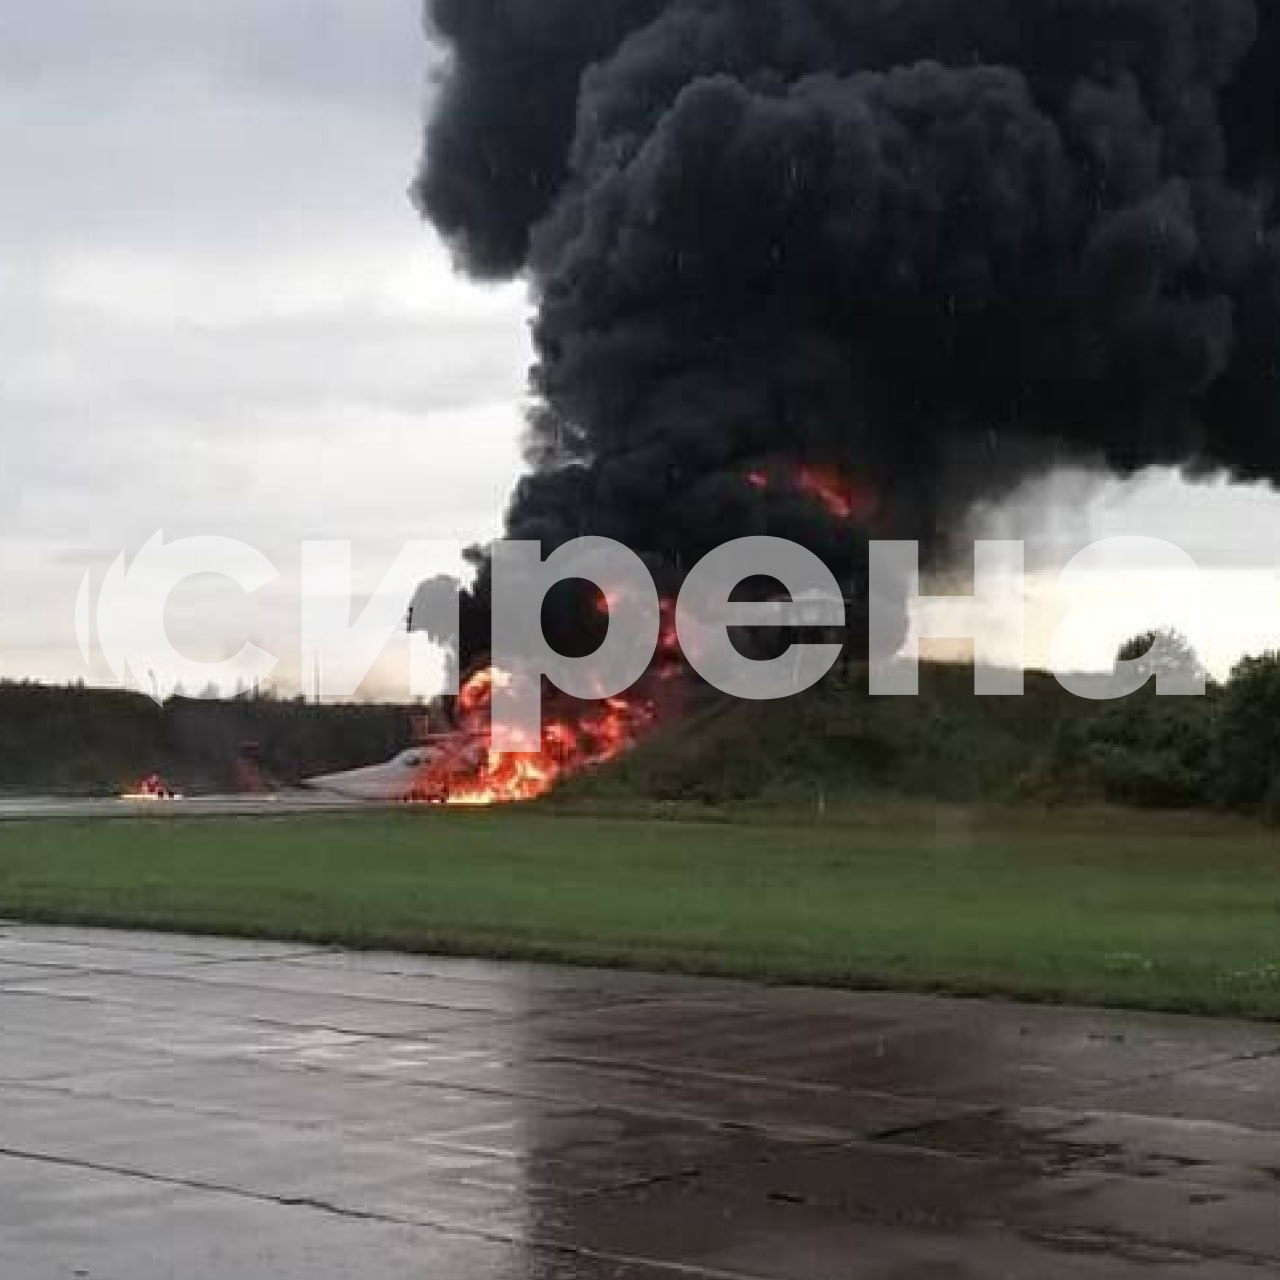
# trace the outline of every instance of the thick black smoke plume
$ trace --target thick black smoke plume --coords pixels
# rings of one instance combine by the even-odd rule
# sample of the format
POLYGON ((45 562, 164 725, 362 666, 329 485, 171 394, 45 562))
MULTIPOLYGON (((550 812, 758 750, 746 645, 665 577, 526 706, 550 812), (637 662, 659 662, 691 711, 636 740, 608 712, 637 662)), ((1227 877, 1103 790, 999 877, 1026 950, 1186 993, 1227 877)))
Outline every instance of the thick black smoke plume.
POLYGON ((860 536, 785 477, 797 462, 832 468, 877 494, 875 531, 937 543, 973 500, 1055 460, 1094 461, 1123 472, 1163 462, 1271 478, 1280 472, 1280 245, 1273 202, 1280 169, 1280 14, 1251 0, 428 0, 429 27, 451 52, 418 186, 419 202, 469 270, 484 277, 527 274, 539 302, 530 470, 509 511, 510 534, 554 544, 587 531, 616 537, 678 572, 726 537, 765 531, 804 540, 836 565, 853 564, 860 536))

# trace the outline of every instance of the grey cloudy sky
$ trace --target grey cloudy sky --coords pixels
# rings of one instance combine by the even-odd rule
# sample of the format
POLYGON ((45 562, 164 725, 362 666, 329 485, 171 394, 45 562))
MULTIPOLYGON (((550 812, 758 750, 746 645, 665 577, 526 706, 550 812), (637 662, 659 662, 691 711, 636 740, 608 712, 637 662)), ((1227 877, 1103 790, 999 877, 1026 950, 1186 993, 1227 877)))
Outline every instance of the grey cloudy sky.
MULTIPOLYGON (((295 680, 297 547, 303 538, 354 538, 365 590, 375 582, 406 538, 470 540, 494 535, 518 465, 520 401, 528 359, 527 308, 521 288, 483 289, 459 281, 404 194, 416 160, 431 60, 414 0, 60 0, 0 10, 0 676, 103 677, 79 658, 72 621, 78 583, 153 535, 220 534, 249 540, 281 569, 281 583, 252 600, 207 580, 187 586, 170 607, 176 638, 197 657, 225 657, 248 636, 282 653, 281 682, 295 680)), ((1279 632, 1273 563, 1280 563, 1280 506, 1270 494, 1191 491, 1164 476, 1134 484, 1084 487, 1068 479, 1034 489, 986 524, 1004 534, 1031 534, 1035 558, 1049 569, 1092 536, 1136 532, 1178 538, 1213 561, 1226 603, 1179 618, 1220 665, 1279 632)))
POLYGON ((528 354, 522 290, 482 290, 458 282, 405 196, 419 145, 429 65, 418 0, 62 0, 52 5, 6 5, 0 13, 0 335, 0 675, 60 679, 84 674, 70 622, 79 579, 163 528, 167 537, 213 533, 251 540, 277 562, 283 582, 249 606, 207 581, 174 602, 180 630, 209 656, 240 647, 229 633, 245 625, 270 640, 295 608, 287 593, 301 538, 350 537, 371 581, 402 539, 491 537, 516 470, 519 401, 528 354))

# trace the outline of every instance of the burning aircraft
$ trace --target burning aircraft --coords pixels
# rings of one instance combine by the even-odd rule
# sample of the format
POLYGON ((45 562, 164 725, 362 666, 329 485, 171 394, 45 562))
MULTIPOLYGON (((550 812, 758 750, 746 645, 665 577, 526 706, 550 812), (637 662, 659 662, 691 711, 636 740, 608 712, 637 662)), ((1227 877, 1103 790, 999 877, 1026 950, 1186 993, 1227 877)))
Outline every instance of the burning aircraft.
POLYGON ((497 753, 490 748, 489 717, 493 690, 503 676, 488 666, 474 673, 464 684, 452 710, 457 723, 450 731, 426 735, 420 744, 403 752, 387 763, 306 779, 303 786, 368 803, 391 804, 403 803, 460 806, 486 806, 533 800, 547 794, 564 778, 612 761, 642 738, 657 722, 657 702, 641 692, 596 703, 554 702, 544 719, 541 738, 517 753, 497 753))
MULTIPOLYGON (((869 536, 918 541, 925 570, 949 566, 973 507, 1060 463, 1123 475, 1160 465, 1247 479, 1280 478, 1280 8, 1252 0, 808 0, 557 0, 505 6, 426 0, 432 38, 448 50, 427 133, 416 198, 463 268, 478 279, 524 278, 536 305, 526 474, 507 511, 506 535, 553 549, 586 533, 614 538, 644 556, 668 596, 706 552, 736 537, 770 533, 808 546, 858 598, 869 536)), ((464 611, 460 670, 482 670, 488 654, 489 580, 482 552, 464 611)), ((590 595, 568 589, 547 603, 548 639, 571 641, 593 627, 590 595)))
POLYGON ((454 776, 468 777, 478 768, 485 751, 483 740, 469 738, 462 734, 436 735, 419 745, 403 751, 388 762, 304 779, 303 787, 355 801, 374 804, 446 803, 450 798, 450 785, 454 776))

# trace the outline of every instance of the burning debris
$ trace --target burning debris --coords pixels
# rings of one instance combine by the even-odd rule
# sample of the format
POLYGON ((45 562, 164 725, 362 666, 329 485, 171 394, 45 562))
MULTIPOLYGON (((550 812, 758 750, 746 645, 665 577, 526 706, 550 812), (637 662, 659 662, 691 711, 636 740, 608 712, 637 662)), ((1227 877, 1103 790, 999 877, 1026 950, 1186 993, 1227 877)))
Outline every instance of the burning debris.
POLYGON ((121 795, 120 799, 127 802, 168 802, 182 800, 184 797, 170 785, 160 773, 151 773, 142 779, 129 790, 121 795))
MULTIPOLYGON (((838 0, 752 5, 729 0, 553 0, 519 6, 428 0, 429 25, 451 54, 430 128, 417 196, 463 266, 481 278, 525 276, 538 304, 528 473, 508 510, 508 535, 554 548, 587 532, 617 539, 646 557, 670 593, 704 553, 733 538, 764 532, 808 545, 844 583, 864 580, 867 535, 918 540, 937 564, 972 504, 1062 460, 1127 472, 1162 463, 1274 479, 1280 463, 1280 235, 1274 202, 1280 159, 1280 11, 1252 0, 838 0)), ((487 653, 488 584, 483 564, 464 618, 464 669, 487 653)), ((590 601, 561 599, 551 618, 564 634, 590 625, 590 601)))
MULTIPOLYGON (((529 801, 549 794, 560 781, 616 759, 650 733, 671 709, 680 692, 671 686, 681 673, 682 663, 674 619, 675 601, 662 601, 658 650, 651 670, 642 682, 626 694, 585 703, 549 689, 540 738, 518 752, 499 753, 489 744, 493 694, 511 677, 489 665, 482 666, 463 682, 450 711, 452 726, 447 733, 432 736, 436 747, 425 759, 420 786, 421 799, 458 806, 479 806, 529 801)), ((600 596, 596 608, 607 616, 610 600, 600 596)))
MULTIPOLYGON (((548 794, 561 779, 615 759, 641 738, 656 722, 656 704, 643 696, 627 696, 554 710, 544 718, 541 742, 531 743, 527 752, 499 754, 487 747, 463 769, 458 767, 456 754, 446 750, 429 766, 428 785, 436 785, 449 805, 489 805, 532 800, 548 794)), ((464 684, 457 702, 458 728, 454 739, 459 742, 487 740, 493 690, 503 677, 491 668, 483 668, 464 684)))

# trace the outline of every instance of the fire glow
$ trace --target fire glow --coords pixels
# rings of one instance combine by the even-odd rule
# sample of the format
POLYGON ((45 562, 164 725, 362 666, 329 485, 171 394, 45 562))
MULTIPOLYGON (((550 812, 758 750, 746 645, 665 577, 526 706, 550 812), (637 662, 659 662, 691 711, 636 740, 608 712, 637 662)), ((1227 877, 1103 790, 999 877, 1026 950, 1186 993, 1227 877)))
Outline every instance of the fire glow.
MULTIPOLYGON (((843 522, 865 522, 874 518, 878 509, 878 500, 873 491, 850 480, 831 469, 802 463, 794 467, 788 474, 788 482, 796 490, 810 497, 820 504, 833 519, 843 522)), ((773 484, 770 474, 764 471, 754 471, 747 474, 747 482, 755 489, 765 491, 771 489, 773 484)))
MULTIPOLYGON (((491 666, 478 669, 462 685, 453 713, 454 728, 424 771, 421 793, 436 802, 456 806, 488 806, 532 801, 550 793, 564 779, 618 759, 657 726, 663 709, 670 710, 676 696, 671 690, 684 668, 675 620, 676 600, 660 600, 660 629, 655 662, 645 677, 627 693, 590 703, 558 696, 547 703, 540 741, 523 752, 501 753, 491 748, 491 730, 493 695, 512 677, 491 666)), ((603 591, 596 606, 606 615, 619 603, 616 596, 603 591)))
POLYGON ((120 796, 122 801, 151 803, 181 800, 185 798, 170 786, 159 773, 153 773, 141 780, 131 789, 120 796))
POLYGON ((526 752, 500 753, 489 747, 492 698, 506 676, 492 668, 483 668, 466 681, 457 700, 457 729, 449 744, 427 767, 423 790, 454 806, 488 806, 532 801, 546 795, 565 778, 616 759, 637 742, 656 723, 657 711, 651 700, 630 694, 607 699, 597 704, 575 704, 547 715, 539 743, 526 752))
MULTIPOLYGON (((465 682, 457 698, 454 714, 455 727, 425 768, 420 793, 434 802, 455 806, 487 806, 526 802, 546 796, 564 779, 618 759, 654 728, 660 717, 657 689, 677 683, 685 666, 676 625, 676 600, 662 599, 656 661, 641 684, 625 694, 590 704, 562 698, 547 711, 540 742, 531 743, 528 751, 502 753, 492 749, 490 731, 493 694, 510 677, 492 667, 480 668, 465 682)), ((818 503, 831 519, 844 523, 861 523, 873 519, 879 505, 874 492, 828 468, 798 463, 787 472, 788 486, 818 503)), ((764 492, 774 487, 774 476, 760 469, 746 474, 747 484, 764 492)), ((609 615, 618 603, 617 595, 602 590, 595 606, 601 614, 609 615)))

